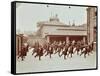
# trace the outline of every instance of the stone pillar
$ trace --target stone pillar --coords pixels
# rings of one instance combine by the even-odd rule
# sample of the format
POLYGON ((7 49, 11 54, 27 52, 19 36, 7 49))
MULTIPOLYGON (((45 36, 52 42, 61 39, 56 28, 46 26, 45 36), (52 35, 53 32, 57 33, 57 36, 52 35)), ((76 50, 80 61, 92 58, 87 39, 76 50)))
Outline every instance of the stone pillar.
POLYGON ((69 37, 67 35, 66 39, 66 43, 70 42, 69 41, 69 37))
POLYGON ((19 47, 19 39, 17 34, 16 36, 16 55, 18 55, 19 47))
POLYGON ((51 37, 47 36, 47 42, 50 42, 50 38, 51 37))
POLYGON ((94 26, 96 26, 95 15, 95 11, 96 13, 95 9, 97 8, 93 7, 89 7, 88 9, 87 7, 87 37, 88 43, 92 43, 94 40, 94 26))
POLYGON ((21 51, 22 41, 20 36, 18 34, 16 37, 16 55, 19 55, 20 51, 21 51))
POLYGON ((87 38, 83 37, 83 41, 85 44, 86 40, 86 39, 87 38))

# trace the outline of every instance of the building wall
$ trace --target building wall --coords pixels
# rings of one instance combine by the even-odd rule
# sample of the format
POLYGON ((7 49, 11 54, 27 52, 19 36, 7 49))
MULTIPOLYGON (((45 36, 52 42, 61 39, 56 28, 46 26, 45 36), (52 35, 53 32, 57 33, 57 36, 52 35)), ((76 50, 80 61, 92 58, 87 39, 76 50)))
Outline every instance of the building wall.
POLYGON ((87 33, 88 43, 90 43, 94 41, 95 41, 96 38, 95 34, 96 36, 95 30, 96 32, 95 26, 96 28, 96 8, 94 7, 91 7, 87 8, 87 33))
POLYGON ((18 55, 21 50, 21 48, 24 42, 25 44, 27 42, 27 38, 22 35, 24 34, 18 34, 20 35, 16 35, 16 55, 18 55))
POLYGON ((86 36, 87 35, 87 31, 85 27, 81 27, 75 26, 77 27, 73 26, 75 27, 70 26, 72 27, 62 27, 58 25, 59 26, 44 26, 42 29, 42 35, 43 39, 46 35, 70 35, 68 36, 73 35, 86 36))
POLYGON ((21 50, 21 44, 22 46, 21 42, 22 44, 21 37, 18 35, 16 35, 16 55, 18 55, 21 50))

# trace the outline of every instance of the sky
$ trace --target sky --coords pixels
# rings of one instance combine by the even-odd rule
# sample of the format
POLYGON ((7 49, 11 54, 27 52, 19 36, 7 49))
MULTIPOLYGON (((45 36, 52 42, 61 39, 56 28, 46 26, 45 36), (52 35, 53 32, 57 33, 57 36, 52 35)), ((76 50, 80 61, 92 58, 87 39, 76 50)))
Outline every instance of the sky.
POLYGON ((57 13, 59 20, 60 18, 60 22, 61 22, 68 25, 70 21, 70 24, 73 24, 74 21, 76 25, 79 25, 86 24, 87 20, 87 14, 86 9, 87 7, 74 6, 70 6, 72 8, 69 8, 69 6, 58 5, 48 5, 48 6, 47 8, 47 4, 39 4, 23 3, 17 3, 16 6, 16 27, 17 31, 20 30, 20 32, 26 31, 30 31, 34 32, 37 31, 38 27, 37 29, 37 22, 42 21, 48 21, 50 17, 55 16, 57 13))

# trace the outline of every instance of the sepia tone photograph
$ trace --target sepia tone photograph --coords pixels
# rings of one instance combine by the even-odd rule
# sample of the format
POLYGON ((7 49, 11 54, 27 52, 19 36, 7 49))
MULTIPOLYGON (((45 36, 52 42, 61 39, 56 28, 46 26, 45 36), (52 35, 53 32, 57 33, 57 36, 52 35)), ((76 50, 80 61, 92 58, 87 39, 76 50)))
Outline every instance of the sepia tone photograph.
POLYGON ((25 2, 25 3, 16 2, 16 73, 24 73, 47 72, 60 71, 77 70, 92 69, 96 69, 97 67, 97 7, 95 6, 91 6, 71 5, 62 5, 58 4, 38 3, 29 3, 25 2))

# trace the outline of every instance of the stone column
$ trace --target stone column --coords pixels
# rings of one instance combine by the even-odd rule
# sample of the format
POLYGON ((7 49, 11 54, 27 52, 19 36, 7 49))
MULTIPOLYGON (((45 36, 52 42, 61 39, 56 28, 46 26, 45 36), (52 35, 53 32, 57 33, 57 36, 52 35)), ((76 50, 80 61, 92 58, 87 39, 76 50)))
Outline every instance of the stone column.
POLYGON ((86 39, 87 38, 83 37, 83 41, 85 44, 86 40, 86 39))
POLYGON ((50 42, 50 38, 51 37, 47 36, 47 42, 50 42))
POLYGON ((69 37, 67 35, 66 39, 66 43, 70 42, 69 41, 69 37))
POLYGON ((88 9, 87 7, 87 37, 88 43, 89 43, 93 42, 94 38, 94 26, 96 26, 95 17, 95 9, 97 8, 93 7, 89 7, 88 9))

